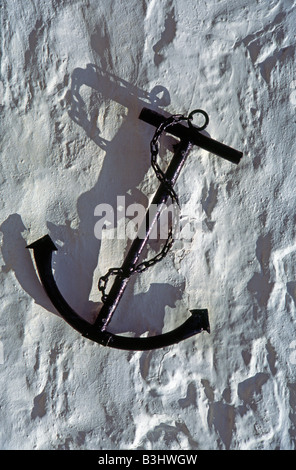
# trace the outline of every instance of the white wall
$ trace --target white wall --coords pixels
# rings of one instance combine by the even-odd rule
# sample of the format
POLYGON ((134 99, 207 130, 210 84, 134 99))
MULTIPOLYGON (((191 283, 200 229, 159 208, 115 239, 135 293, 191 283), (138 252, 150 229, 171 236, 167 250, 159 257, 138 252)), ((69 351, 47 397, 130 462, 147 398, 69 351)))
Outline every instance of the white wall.
MULTIPOLYGON (((255 1, 133 0, 128 1, 58 0, 24 2, 13 0, 2 5, 1 112, 1 209, 0 422, 0 448, 8 449, 294 449, 296 440, 296 357, 295 330, 296 312, 295 173, 295 8, 292 0, 255 1), (107 348, 84 339, 60 319, 40 286, 27 245, 48 232, 60 250, 54 255, 56 281, 66 299, 81 316, 92 322, 100 305, 97 278, 122 261, 127 240, 98 240, 94 235, 94 208, 102 202, 115 206, 117 195, 126 196, 127 205, 136 202, 147 205, 157 185, 150 164, 149 145, 154 129, 137 118, 143 105, 170 113, 186 113, 201 107, 211 116, 207 130, 211 137, 244 152, 243 161, 237 166, 195 147, 176 185, 184 215, 197 220, 198 228, 192 242, 178 242, 164 261, 131 281, 109 328, 116 333, 155 334, 178 326, 187 317, 189 308, 208 308, 212 334, 203 333, 174 346, 147 352, 128 352, 107 348)), ((154 242, 152 253, 159 249, 154 242)))

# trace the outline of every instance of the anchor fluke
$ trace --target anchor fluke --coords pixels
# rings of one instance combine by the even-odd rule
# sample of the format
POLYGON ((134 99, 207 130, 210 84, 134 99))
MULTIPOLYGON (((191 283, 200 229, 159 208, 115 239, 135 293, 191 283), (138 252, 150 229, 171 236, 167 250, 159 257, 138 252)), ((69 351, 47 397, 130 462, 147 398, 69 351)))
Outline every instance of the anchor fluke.
POLYGON ((208 315, 208 310, 206 309, 192 309, 194 310, 190 310, 192 317, 194 321, 194 327, 195 327, 197 331, 206 331, 210 334, 210 327, 208 315))
POLYGON ((46 235, 44 236, 26 247, 28 249, 32 249, 43 252, 44 251, 57 251, 57 249, 49 235, 46 235))

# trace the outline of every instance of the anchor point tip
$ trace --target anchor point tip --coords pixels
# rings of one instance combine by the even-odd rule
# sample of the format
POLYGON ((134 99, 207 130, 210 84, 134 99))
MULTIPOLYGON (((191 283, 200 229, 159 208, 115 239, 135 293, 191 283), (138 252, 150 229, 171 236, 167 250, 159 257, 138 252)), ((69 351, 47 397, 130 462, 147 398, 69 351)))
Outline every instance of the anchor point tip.
POLYGON ((200 327, 203 331, 208 331, 206 332, 210 333, 210 327, 208 315, 208 310, 206 309, 194 309, 189 312, 194 316, 200 327))
POLYGON ((28 249, 41 249, 48 248, 52 250, 53 251, 57 251, 57 249, 50 237, 49 235, 46 235, 25 247, 28 249))

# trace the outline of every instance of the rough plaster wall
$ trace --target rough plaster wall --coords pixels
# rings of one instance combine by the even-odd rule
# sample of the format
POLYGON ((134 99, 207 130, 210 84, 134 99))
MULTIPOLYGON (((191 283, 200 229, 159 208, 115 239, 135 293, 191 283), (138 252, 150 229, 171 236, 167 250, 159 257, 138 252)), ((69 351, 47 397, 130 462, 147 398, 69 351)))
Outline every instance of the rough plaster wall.
POLYGON ((296 384, 295 329, 296 322, 295 165, 295 3, 291 0, 254 1, 134 0, 34 0, 27 2, 12 0, 1 4, 1 250, 0 381, 0 448, 9 449, 294 449, 296 440, 296 384), (101 347, 81 337, 58 317, 39 284, 27 245, 48 232, 59 248, 53 263, 58 286, 72 307, 91 322, 100 306, 97 278, 122 261, 128 240, 98 240, 94 235, 94 207, 103 202, 116 207, 116 196, 124 195, 128 204, 135 202, 147 205, 157 185, 150 167, 149 144, 154 129, 137 119, 143 105, 173 113, 186 113, 200 106, 210 114, 209 135, 244 152, 244 158, 238 167, 195 147, 178 181, 177 188, 184 214, 201 221, 192 242, 178 242, 165 261, 132 280, 111 324, 114 333, 155 334, 176 327, 187 317, 189 308, 208 308, 212 334, 203 333, 176 346, 150 352, 125 352, 101 347))

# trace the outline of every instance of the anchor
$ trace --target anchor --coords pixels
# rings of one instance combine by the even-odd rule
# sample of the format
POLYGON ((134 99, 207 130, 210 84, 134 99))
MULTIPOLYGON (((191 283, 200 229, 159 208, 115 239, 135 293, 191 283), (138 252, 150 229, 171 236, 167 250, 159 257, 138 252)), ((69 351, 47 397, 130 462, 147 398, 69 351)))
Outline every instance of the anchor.
POLYGON ((151 203, 158 208, 152 220, 148 209, 142 225, 138 232, 146 235, 135 237, 121 267, 109 269, 106 275, 99 279, 98 287, 102 294, 103 305, 94 323, 90 323, 77 314, 63 297, 56 284, 52 269, 52 255, 57 249, 49 235, 44 236, 26 247, 32 250, 40 281, 47 295, 56 309, 64 320, 84 337, 101 345, 124 350, 147 350, 161 348, 178 343, 202 332, 210 332, 209 316, 207 308, 190 310, 190 315, 183 324, 169 332, 153 336, 141 337, 129 337, 111 333, 107 328, 131 277, 135 273, 141 273, 157 262, 164 258, 173 244, 173 235, 171 229, 163 249, 159 254, 150 260, 138 263, 139 258, 144 248, 165 204, 169 197, 176 203, 179 204, 177 195, 173 187, 184 165, 191 150, 195 145, 232 163, 237 165, 243 156, 241 152, 213 139, 202 132, 209 123, 208 113, 200 109, 192 111, 187 117, 181 114, 165 116, 144 106, 138 118, 157 129, 150 144, 151 164, 160 183, 151 203), (157 162, 160 135, 164 132, 168 133, 180 140, 174 148, 173 156, 165 174, 161 169, 157 162), (201 114, 204 119, 203 125, 199 126, 192 123, 194 114, 201 114), (116 277, 107 295, 106 290, 107 282, 112 275, 116 277))

